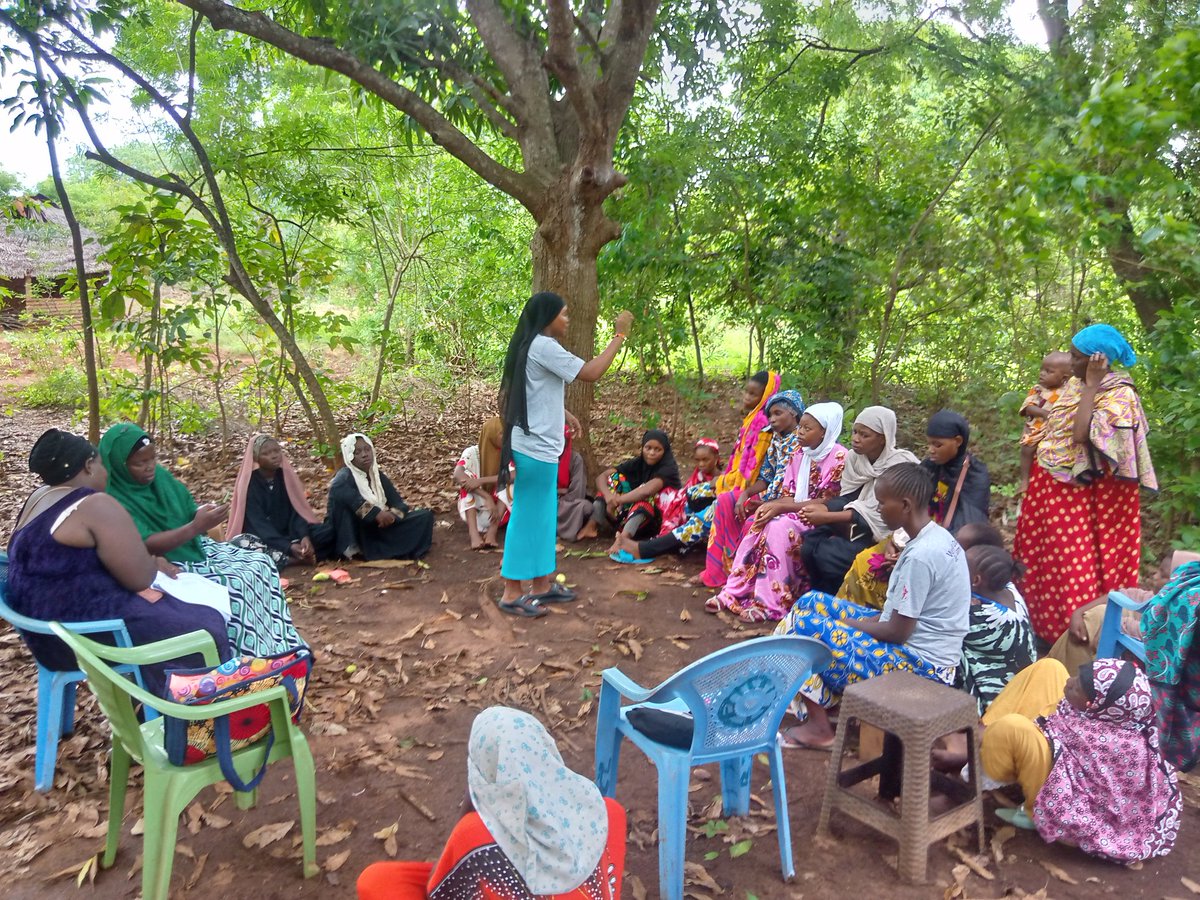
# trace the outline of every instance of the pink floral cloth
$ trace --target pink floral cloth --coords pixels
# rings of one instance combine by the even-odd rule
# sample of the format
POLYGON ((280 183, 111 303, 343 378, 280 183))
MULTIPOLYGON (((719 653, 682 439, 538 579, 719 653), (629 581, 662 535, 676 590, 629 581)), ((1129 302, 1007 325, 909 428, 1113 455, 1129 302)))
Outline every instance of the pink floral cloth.
POLYGON ((713 477, 705 476, 699 468, 694 468, 687 482, 679 489, 665 488, 658 494, 658 504, 662 517, 662 522, 659 532, 659 536, 667 534, 684 523, 687 517, 687 495, 688 489, 700 484, 712 481, 713 477))
POLYGON ((1082 385, 1078 378, 1071 378, 1063 388, 1047 419, 1042 439, 1038 445, 1037 460, 1057 481, 1071 483, 1090 483, 1108 472, 1119 479, 1139 482, 1148 489, 1157 490, 1158 486, 1147 442, 1147 421, 1132 379, 1125 372, 1109 372, 1103 379, 1095 396, 1087 445, 1076 443, 1072 434, 1082 385))
MULTIPOLYGON (((718 605, 754 621, 778 621, 784 617, 797 599, 811 588, 800 558, 800 548, 804 535, 810 527, 802 522, 795 512, 774 517, 759 533, 746 528, 734 556, 733 565, 724 587, 714 600, 718 605)), ((809 500, 826 500, 839 495, 847 448, 835 443, 824 459, 810 462, 809 500)), ((781 497, 795 495, 800 465, 809 458, 798 452, 787 466, 781 497)))
POLYGON ((1116 698, 1109 695, 1122 668, 1134 664, 1105 658, 1092 663, 1095 698, 1087 710, 1080 711, 1064 698, 1054 714, 1038 722, 1053 752, 1053 767, 1033 806, 1033 818, 1040 835, 1049 842, 1065 841, 1093 855, 1126 864, 1170 853, 1179 832, 1182 803, 1175 770, 1161 755, 1153 711, 1150 682, 1139 668, 1128 688, 1116 698))

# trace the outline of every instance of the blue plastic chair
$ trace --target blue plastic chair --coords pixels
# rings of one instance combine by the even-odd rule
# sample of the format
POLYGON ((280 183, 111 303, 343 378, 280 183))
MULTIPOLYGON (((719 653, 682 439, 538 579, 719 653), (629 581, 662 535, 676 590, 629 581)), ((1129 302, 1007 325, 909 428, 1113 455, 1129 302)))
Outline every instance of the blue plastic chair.
POLYGON ((797 636, 771 636, 750 640, 719 650, 684 668, 658 686, 646 690, 615 668, 605 669, 599 700, 596 751, 596 781, 603 795, 614 798, 622 738, 627 738, 645 753, 658 770, 660 895, 667 900, 682 900, 690 770, 699 764, 720 763, 724 816, 746 815, 749 810, 751 770, 755 753, 768 754, 784 880, 795 877, 779 727, 786 710, 807 677, 828 667, 832 654, 819 641, 797 636), (694 721, 691 747, 682 750, 653 740, 629 724, 628 712, 636 708, 658 708, 690 713, 694 721), (622 697, 635 702, 622 708, 622 697))
POLYGON ((1097 659, 1119 658, 1123 651, 1129 651, 1145 664, 1146 654, 1143 642, 1122 632, 1121 627, 1122 611, 1126 609, 1141 613, 1149 605, 1150 601, 1136 602, 1118 590, 1109 592, 1104 618, 1097 644, 1097 659))
MULTIPOLYGON (((59 740, 73 734, 77 684, 86 678, 81 670, 53 671, 35 661, 38 673, 38 704, 36 729, 35 790, 48 793, 53 786, 59 740)), ((21 615, 8 606, 6 596, 8 565, 7 555, 0 553, 0 617, 6 620, 17 630, 36 634, 53 635, 48 622, 21 615)), ((111 635, 117 647, 132 647, 132 642, 122 619, 110 619, 85 622, 66 623, 64 627, 81 634, 111 635)), ((121 666, 120 671, 133 675, 139 686, 143 686, 139 669, 134 665, 121 666)), ((158 716, 154 710, 145 709, 147 719, 158 716)))

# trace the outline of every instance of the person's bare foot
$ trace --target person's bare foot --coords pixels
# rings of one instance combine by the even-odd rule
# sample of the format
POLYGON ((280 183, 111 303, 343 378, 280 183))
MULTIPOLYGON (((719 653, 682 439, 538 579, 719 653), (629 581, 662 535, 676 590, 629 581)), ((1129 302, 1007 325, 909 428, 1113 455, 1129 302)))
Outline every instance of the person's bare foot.
POLYGON ((470 547, 474 550, 478 550, 484 547, 484 543, 483 540, 476 529, 470 529, 469 532, 470 547))
POLYGON ((616 545, 618 549, 626 551, 635 559, 640 559, 639 546, 638 542, 621 532, 616 535, 616 545))
POLYGON ((590 520, 580 529, 575 538, 576 541, 590 540, 599 536, 598 527, 596 522, 590 520))
POLYGON ((607 548, 606 553, 610 555, 616 554, 621 548, 618 536, 611 545, 607 548))
POLYGON ((483 547, 487 549, 493 549, 498 547, 498 526, 494 525, 487 530, 483 540, 483 547))
POLYGON ((967 737, 965 733, 957 732, 942 737, 931 751, 931 766, 939 771, 955 773, 959 772, 968 761, 967 737))
POLYGON ((781 732, 785 748, 813 749, 826 750, 831 748, 836 734, 829 725, 827 720, 822 724, 811 718, 801 724, 785 729, 781 732))

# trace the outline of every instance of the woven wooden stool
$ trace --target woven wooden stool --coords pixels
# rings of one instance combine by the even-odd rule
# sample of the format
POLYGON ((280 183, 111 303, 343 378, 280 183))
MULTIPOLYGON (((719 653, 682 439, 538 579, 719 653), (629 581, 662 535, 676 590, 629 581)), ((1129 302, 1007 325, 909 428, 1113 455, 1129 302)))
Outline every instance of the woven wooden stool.
POLYGON ((896 672, 853 684, 843 693, 840 715, 816 834, 826 837, 831 813, 835 808, 899 841, 898 873, 902 880, 921 884, 925 879, 929 845, 974 822, 981 853, 985 847, 975 727, 979 716, 974 696, 908 672, 896 672), (970 784, 931 770, 930 755, 934 742, 946 734, 967 731, 970 784), (882 755, 841 772, 847 729, 852 719, 887 731, 882 755), (890 807, 851 791, 852 786, 879 774, 881 798, 892 799, 902 792, 899 816, 890 807), (931 819, 929 805, 931 789, 950 796, 958 805, 931 819))

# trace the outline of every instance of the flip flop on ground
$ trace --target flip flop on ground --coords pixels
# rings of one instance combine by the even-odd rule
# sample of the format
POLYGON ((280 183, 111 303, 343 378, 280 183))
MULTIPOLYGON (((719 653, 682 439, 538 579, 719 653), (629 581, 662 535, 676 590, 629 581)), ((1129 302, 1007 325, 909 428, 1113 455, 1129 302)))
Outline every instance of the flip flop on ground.
POLYGON ((547 615, 548 611, 540 603, 536 596, 529 594, 524 594, 514 600, 508 601, 501 599, 498 603, 500 610, 511 615, 522 617, 539 617, 547 615))
POLYGON ((801 749, 825 752, 831 752, 833 741, 832 738, 828 744, 817 744, 808 742, 801 739, 795 738, 788 736, 795 731, 801 726, 794 726, 781 731, 781 744, 784 749, 801 749))
POLYGON ((561 584, 555 583, 547 591, 537 594, 532 594, 533 599, 541 603, 553 603, 570 602, 577 599, 576 593, 568 588, 561 584))

